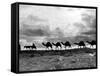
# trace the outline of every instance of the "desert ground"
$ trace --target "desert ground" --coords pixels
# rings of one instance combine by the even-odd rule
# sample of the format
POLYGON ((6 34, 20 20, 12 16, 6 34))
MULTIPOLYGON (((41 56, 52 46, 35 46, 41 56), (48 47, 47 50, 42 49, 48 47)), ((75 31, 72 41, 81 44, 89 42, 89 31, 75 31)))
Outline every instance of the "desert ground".
POLYGON ((64 50, 56 50, 44 51, 46 50, 42 51, 44 50, 34 51, 33 50, 27 51, 20 51, 19 54, 19 71, 34 71, 49 70, 55 70, 64 69, 68 69, 83 68, 91 68, 96 67, 96 49, 82 48, 78 48, 80 49, 64 50))

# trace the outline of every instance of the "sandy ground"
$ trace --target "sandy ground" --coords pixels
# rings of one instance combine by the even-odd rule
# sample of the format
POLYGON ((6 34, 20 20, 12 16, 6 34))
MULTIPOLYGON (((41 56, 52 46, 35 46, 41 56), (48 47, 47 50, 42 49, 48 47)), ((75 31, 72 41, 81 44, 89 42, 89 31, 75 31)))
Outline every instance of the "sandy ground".
POLYGON ((84 53, 73 53, 69 54, 71 53, 67 54, 67 53, 63 55, 50 55, 38 56, 40 55, 34 56, 32 58, 31 54, 23 53, 20 54, 19 61, 19 70, 22 71, 29 71, 44 70, 49 70, 64 69, 79 68, 85 68, 96 67, 96 55, 90 55, 94 53, 86 53, 82 52, 84 53))

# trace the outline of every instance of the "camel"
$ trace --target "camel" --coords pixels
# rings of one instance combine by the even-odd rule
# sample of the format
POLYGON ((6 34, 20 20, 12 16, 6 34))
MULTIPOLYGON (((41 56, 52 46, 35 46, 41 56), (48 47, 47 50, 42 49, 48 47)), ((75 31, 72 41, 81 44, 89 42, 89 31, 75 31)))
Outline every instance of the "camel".
POLYGON ((42 45, 44 45, 48 50, 50 46, 51 50, 52 48, 52 44, 49 42, 45 43, 42 43, 42 45))
POLYGON ((78 42, 80 43, 73 43, 77 45, 81 48, 82 46, 85 47, 85 43, 82 41, 78 42))
POLYGON ((71 47, 71 45, 69 41, 64 42, 66 43, 61 42, 65 47, 66 50, 66 47, 71 47))
POLYGON ((29 48, 34 49, 32 48, 36 49, 36 47, 34 43, 33 42, 32 46, 25 46, 23 47, 27 49, 27 48, 31 49, 29 48))
POLYGON ((56 45, 56 48, 60 47, 61 49, 62 47, 60 42, 56 42, 58 43, 52 43, 55 47, 56 45))
POLYGON ((23 47, 27 49, 28 47, 30 50, 31 46, 25 46, 23 47))
POLYGON ((33 43, 31 47, 32 49, 36 49, 36 47, 34 43, 33 43))
POLYGON ((85 41, 91 45, 92 48, 95 44, 96 46, 96 41, 92 40, 91 42, 87 41, 85 41))

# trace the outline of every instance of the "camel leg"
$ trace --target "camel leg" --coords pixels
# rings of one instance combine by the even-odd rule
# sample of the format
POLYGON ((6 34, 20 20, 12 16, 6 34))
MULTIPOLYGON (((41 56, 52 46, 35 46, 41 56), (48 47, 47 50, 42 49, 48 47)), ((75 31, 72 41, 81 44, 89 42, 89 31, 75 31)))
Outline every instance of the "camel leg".
POLYGON ((48 50, 48 48, 45 49, 48 50))
POLYGON ((56 47, 56 50, 58 50, 58 47, 56 47))
POLYGON ((60 51, 62 48, 63 47, 60 47, 60 51))
POLYGON ((59 47, 59 50, 61 50, 61 47, 59 47))
POLYGON ((53 48, 50 49, 53 50, 53 48))
POLYGON ((66 47, 65 45, 65 49, 66 51, 66 47))
POLYGON ((92 47, 93 49, 93 44, 92 47))
POLYGON ((59 47, 56 48, 59 50, 59 47))
POLYGON ((69 48, 71 48, 70 45, 69 48))
POLYGON ((59 47, 57 47, 58 49, 59 51, 59 47))
POLYGON ((49 47, 46 49, 49 50, 49 47))
POLYGON ((92 45, 90 45, 90 48, 92 48, 92 45))

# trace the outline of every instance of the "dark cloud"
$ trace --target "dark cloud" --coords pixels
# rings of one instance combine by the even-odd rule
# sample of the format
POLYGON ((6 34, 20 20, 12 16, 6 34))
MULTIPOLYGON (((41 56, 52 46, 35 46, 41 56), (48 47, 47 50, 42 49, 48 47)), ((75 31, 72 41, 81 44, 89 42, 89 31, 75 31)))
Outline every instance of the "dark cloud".
POLYGON ((40 37, 44 37, 45 35, 46 39, 45 37, 46 40, 51 42, 58 41, 62 41, 62 39, 66 40, 63 38, 63 34, 60 28, 56 28, 54 31, 50 31, 50 28, 46 26, 43 28, 38 27, 37 29, 31 29, 33 28, 28 29, 30 28, 26 29, 26 28, 22 31, 20 33, 20 39, 24 39, 28 41, 29 42, 34 41, 32 40, 37 40, 35 39, 33 38, 40 37), (53 38, 52 39, 52 37, 53 37, 53 38))
POLYGON ((82 16, 82 20, 86 22, 87 24, 91 24, 91 21, 93 18, 94 17, 85 13, 83 13, 82 16))
POLYGON ((31 37, 25 36, 27 35, 22 34, 21 36, 20 34, 20 41, 22 39, 23 41, 23 39, 27 41, 28 42, 32 42, 33 38, 31 37))
POLYGON ((31 29, 26 29, 28 30, 23 31, 23 34, 27 36, 34 36, 32 37, 37 36, 49 36, 49 33, 47 31, 40 29, 33 29, 35 30, 31 29))
POLYGON ((88 27, 87 28, 91 29, 86 31, 85 31, 81 33, 81 35, 85 35, 86 36, 91 40, 96 39, 96 18, 95 13, 93 14, 89 13, 85 13, 83 14, 82 15, 82 19, 86 24, 88 27))
POLYGON ((87 25, 88 26, 92 29, 96 29, 96 16, 91 14, 84 13, 83 15, 82 13, 82 19, 87 25))
POLYGON ((23 29, 20 30, 20 34, 22 35, 31 36, 35 37, 33 36, 41 36, 52 37, 50 36, 63 37, 64 36, 63 31, 58 27, 53 31, 51 31, 49 26, 47 25, 43 26, 42 24, 40 25, 41 24, 37 25, 31 25, 23 24, 24 28, 23 26, 23 29))
POLYGON ((38 16, 32 15, 31 14, 29 15, 28 16, 24 18, 25 17, 20 17, 20 22, 21 28, 23 26, 24 27, 26 26, 28 27, 26 28, 31 27, 26 25, 32 25, 33 26, 39 24, 44 24, 48 21, 45 19, 43 19, 38 16))
POLYGON ((52 33, 54 35, 58 37, 63 37, 64 35, 63 31, 58 27, 56 28, 55 29, 52 33))
POLYGON ((96 38, 86 36, 82 35, 84 36, 81 35, 79 36, 74 37, 74 41, 73 42, 86 41, 96 40, 94 39, 96 38))
POLYGON ((40 29, 35 30, 29 29, 28 29, 24 31, 23 34, 29 36, 42 36, 44 34, 42 30, 40 29))
MULTIPOLYGON (((74 22, 74 26, 75 26, 80 30, 78 31, 82 32, 86 30, 86 26, 84 26, 84 24, 76 22, 75 24, 74 22)), ((76 28, 75 30, 77 30, 76 28)))
POLYGON ((23 23, 23 25, 21 26, 23 26, 21 30, 20 28, 20 35, 33 36, 33 37, 36 36, 49 36, 50 34, 50 27, 47 25, 43 26, 42 24, 31 24, 33 25, 23 23))
POLYGON ((94 30, 89 30, 91 31, 84 32, 81 34, 88 35, 96 35, 96 31, 94 30))
POLYGON ((94 30, 89 30, 91 31, 84 32, 80 35, 84 35, 88 37, 89 38, 91 39, 89 40, 95 40, 96 38, 96 31, 94 30))
POLYGON ((85 41, 89 41, 97 39, 94 37, 96 36, 91 36, 91 37, 83 35, 78 35, 80 36, 68 37, 64 37, 52 38, 47 37, 46 40, 52 42, 59 42, 57 41, 62 42, 68 41, 72 44, 75 42, 85 41))

